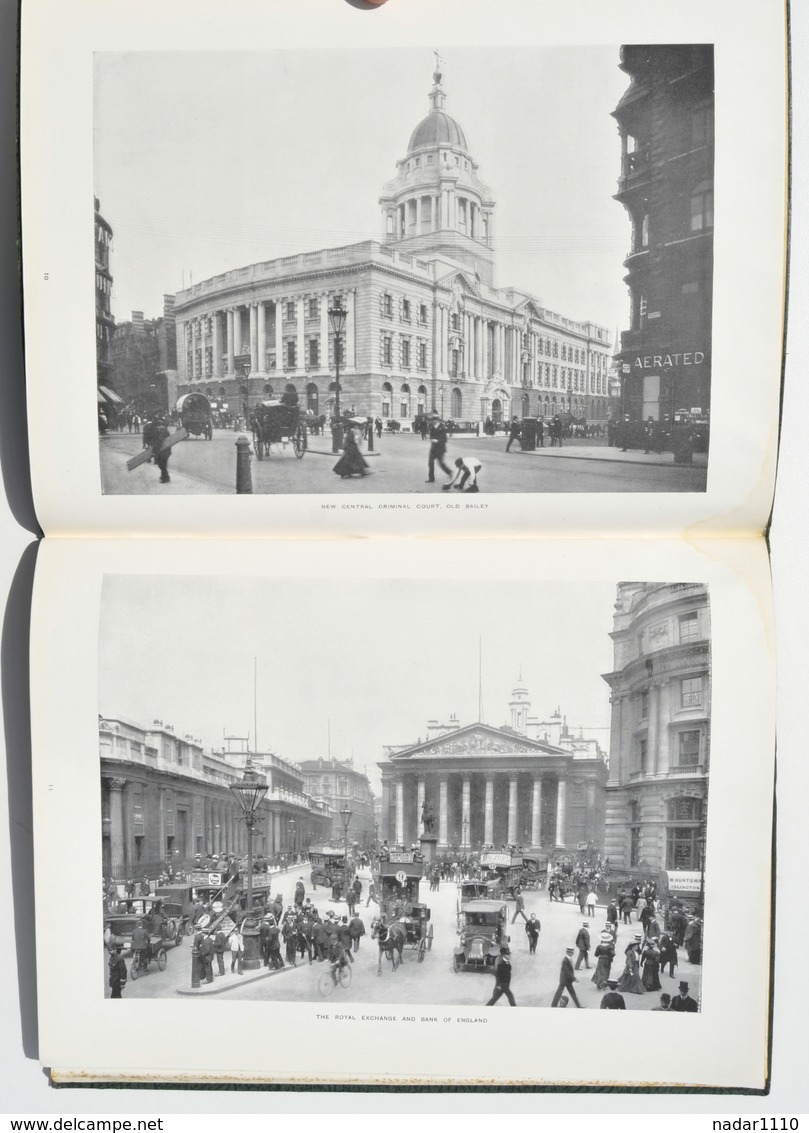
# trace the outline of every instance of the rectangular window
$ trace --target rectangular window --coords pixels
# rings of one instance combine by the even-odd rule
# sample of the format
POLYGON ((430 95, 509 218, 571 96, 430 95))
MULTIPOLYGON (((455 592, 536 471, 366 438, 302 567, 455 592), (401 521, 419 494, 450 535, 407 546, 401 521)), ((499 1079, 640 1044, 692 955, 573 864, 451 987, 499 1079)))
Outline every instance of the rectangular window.
POLYGON ((699 764, 700 748, 700 730, 687 730, 679 733, 678 744, 678 767, 694 767, 699 764))
POLYGON ((648 742, 644 739, 639 741, 639 769, 641 774, 645 774, 647 770, 648 750, 648 742))
POLYGON ((427 344, 424 342, 420 342, 418 348, 418 365, 420 369, 427 369, 427 344))
POLYGON ((426 325, 428 315, 427 311, 427 307, 424 303, 419 306, 419 323, 426 325))
POLYGON ((296 344, 295 340, 289 340, 286 344, 286 356, 288 368, 294 369, 297 365, 296 344))
POLYGON ((316 368, 319 364, 319 342, 317 338, 309 338, 309 365, 316 368))
POLYGON ((295 301, 289 301, 285 304, 286 310, 286 317, 287 321, 294 321, 296 318, 296 305, 295 301))
POLYGON ((690 640, 697 638, 699 634, 698 613, 694 612, 686 615, 680 616, 679 621, 679 639, 681 643, 690 640))
POLYGON ((319 315, 319 301, 315 298, 310 298, 308 304, 309 319, 316 319, 319 315))
POLYGON ((406 368, 410 368, 410 343, 409 339, 403 339, 401 346, 401 354, 402 366, 406 368))
POLYGON ((630 867, 635 867, 639 864, 640 850, 640 827, 632 827, 630 830, 630 867))
POLYGON ((390 335, 383 336, 383 364, 388 365, 392 365, 392 339, 390 335))
POLYGON ((702 677, 695 677, 681 680, 681 701, 682 707, 697 707, 702 705, 702 677))
POLYGON ((383 312, 385 316, 392 317, 392 296, 387 293, 383 297, 383 312))
POLYGON ((402 299, 402 319, 409 322, 411 319, 411 308, 410 301, 406 299, 402 299))

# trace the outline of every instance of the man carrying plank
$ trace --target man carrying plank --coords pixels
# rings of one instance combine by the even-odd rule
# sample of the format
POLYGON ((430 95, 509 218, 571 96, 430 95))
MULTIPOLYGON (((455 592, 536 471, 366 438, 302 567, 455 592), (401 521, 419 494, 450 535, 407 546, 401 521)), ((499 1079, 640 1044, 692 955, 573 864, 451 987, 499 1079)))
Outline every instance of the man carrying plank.
POLYGON ((186 430, 181 428, 171 435, 161 414, 155 414, 145 425, 143 433, 144 451, 127 461, 127 467, 130 471, 142 464, 153 459, 160 470, 160 483, 169 483, 168 464, 172 446, 187 436, 186 430))

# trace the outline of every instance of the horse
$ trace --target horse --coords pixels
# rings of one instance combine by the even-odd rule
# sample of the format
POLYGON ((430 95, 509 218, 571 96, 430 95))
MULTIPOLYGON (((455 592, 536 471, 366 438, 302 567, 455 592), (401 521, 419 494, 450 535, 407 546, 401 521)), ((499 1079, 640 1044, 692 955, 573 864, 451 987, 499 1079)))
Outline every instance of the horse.
POLYGON ((394 973, 403 959, 403 952, 406 939, 406 931, 403 925, 397 922, 389 925, 379 920, 373 920, 371 940, 377 940, 379 949, 377 974, 381 975, 383 953, 391 960, 394 973))

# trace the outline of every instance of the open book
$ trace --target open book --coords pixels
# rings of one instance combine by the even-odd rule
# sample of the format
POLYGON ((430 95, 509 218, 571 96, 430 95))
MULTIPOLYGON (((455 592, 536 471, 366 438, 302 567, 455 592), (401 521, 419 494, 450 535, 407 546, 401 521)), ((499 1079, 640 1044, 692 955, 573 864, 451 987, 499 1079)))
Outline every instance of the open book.
POLYGON ((724 3, 681 4, 664 18, 635 2, 591 6, 587 17, 538 0, 407 0, 371 10, 338 0, 274 1, 228 14, 201 0, 191 20, 154 5, 83 3, 64 11, 26 0, 22 21, 22 205, 33 480, 43 531, 31 626, 41 1056, 56 1081, 188 1081, 658 1086, 763 1089, 767 1079, 771 925, 764 914, 746 925, 744 949, 728 946, 732 892, 760 911, 770 907, 774 723, 772 623, 766 543, 777 449, 784 283, 786 129, 784 12, 756 2, 730 27, 724 3), (70 890, 52 886, 67 853, 84 867, 70 890), (692 1015, 678 1024, 650 1019, 662 1012, 692 1015))

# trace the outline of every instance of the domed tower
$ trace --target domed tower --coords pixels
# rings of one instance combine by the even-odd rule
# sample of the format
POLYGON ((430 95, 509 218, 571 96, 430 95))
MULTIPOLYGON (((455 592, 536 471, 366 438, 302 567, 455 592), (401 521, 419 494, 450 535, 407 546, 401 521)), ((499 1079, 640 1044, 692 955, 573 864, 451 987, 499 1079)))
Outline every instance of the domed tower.
POLYGON ((429 95, 431 110, 413 131, 405 157, 397 162, 398 171, 395 179, 387 183, 380 198, 386 243, 394 243, 402 250, 422 253, 439 252, 463 262, 487 284, 493 287, 493 215, 495 206, 490 189, 478 178, 478 164, 471 156, 463 129, 445 110, 446 95, 442 85, 442 72, 437 69, 433 76, 433 87, 429 95))
POLYGON ((531 704, 528 691, 523 682, 520 669, 517 683, 512 692, 512 698, 509 703, 510 715, 510 726, 516 732, 524 734, 526 729, 528 714, 531 704))

